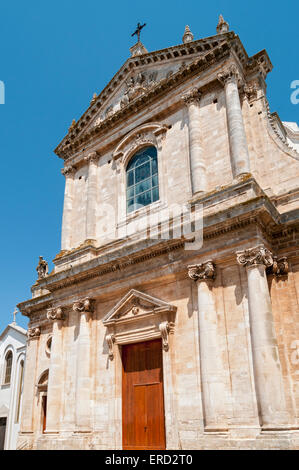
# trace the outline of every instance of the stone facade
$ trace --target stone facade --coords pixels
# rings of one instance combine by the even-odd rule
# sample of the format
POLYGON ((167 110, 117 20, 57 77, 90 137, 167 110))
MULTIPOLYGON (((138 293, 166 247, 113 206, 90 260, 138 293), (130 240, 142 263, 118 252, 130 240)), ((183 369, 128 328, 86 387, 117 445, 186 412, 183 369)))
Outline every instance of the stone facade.
POLYGON ((122 449, 122 420, 121 349, 124 344, 162 337, 166 449, 294 449, 299 447, 298 329, 299 265, 299 153, 288 144, 283 124, 268 109, 265 79, 272 66, 265 49, 249 58, 237 34, 228 30, 228 25, 221 17, 215 36, 195 41, 188 27, 183 44, 149 54, 141 43, 102 92, 93 96, 90 106, 77 123, 73 121, 68 133, 56 149, 57 155, 64 160, 65 191, 61 251, 54 259, 55 269, 32 286, 32 299, 19 304, 19 308, 30 320, 24 395, 24 409, 18 446, 37 449, 122 449), (126 168, 132 156, 147 145, 157 148, 159 175, 159 201, 126 214, 126 168), (47 398, 47 423, 43 432, 42 405, 45 394, 47 398), (190 214, 191 224, 182 216, 182 208, 190 214), (194 219, 197 209, 204 218, 194 219))

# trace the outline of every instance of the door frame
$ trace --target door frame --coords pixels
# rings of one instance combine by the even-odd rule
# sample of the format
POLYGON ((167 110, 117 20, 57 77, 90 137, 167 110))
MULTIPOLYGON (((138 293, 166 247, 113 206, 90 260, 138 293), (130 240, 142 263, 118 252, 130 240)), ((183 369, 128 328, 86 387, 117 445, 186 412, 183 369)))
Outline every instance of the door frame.
POLYGON ((173 366, 175 362, 174 339, 176 312, 176 307, 152 296, 133 289, 122 298, 103 320, 103 324, 107 327, 106 338, 108 346, 108 354, 110 359, 109 369, 111 366, 114 394, 114 417, 110 416, 115 424, 114 430, 115 448, 122 449, 122 354, 121 349, 122 345, 136 343, 161 338, 162 350, 163 384, 164 402, 166 449, 179 449, 179 440, 175 401, 175 377, 173 366))

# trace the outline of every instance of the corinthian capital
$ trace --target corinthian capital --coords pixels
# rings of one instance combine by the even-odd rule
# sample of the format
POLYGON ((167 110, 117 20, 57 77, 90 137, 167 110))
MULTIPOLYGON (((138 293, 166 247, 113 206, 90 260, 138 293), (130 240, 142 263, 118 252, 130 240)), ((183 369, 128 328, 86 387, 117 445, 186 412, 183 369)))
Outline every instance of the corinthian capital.
POLYGON ((257 247, 236 252, 237 260, 240 265, 245 266, 263 265, 266 267, 271 267, 273 264, 273 256, 271 252, 263 245, 255 246, 257 247))
POLYGON ((32 328, 28 329, 27 333, 27 337, 30 339, 39 337, 41 332, 39 327, 34 327, 36 328, 32 328))
POLYGON ((57 320, 63 320, 64 318, 63 309, 62 307, 58 307, 56 308, 52 308, 47 310, 47 319, 50 320, 54 321, 57 320))
POLYGON ((96 151, 92 151, 94 152, 90 152, 86 157, 85 155, 84 160, 88 163, 97 162, 97 161, 99 157, 99 155, 96 151))
POLYGON ((213 262, 209 260, 210 261, 208 261, 204 263, 193 265, 188 266, 188 274, 191 279, 196 281, 209 280, 214 280, 216 277, 216 273, 215 266, 213 262))
POLYGON ((94 299, 88 298, 83 298, 85 299, 80 299, 73 304, 73 310, 80 313, 87 312, 88 312, 92 313, 94 309, 94 299))
POLYGON ((241 85, 243 81, 240 73, 236 65, 232 64, 229 66, 221 72, 217 74, 217 78, 223 86, 232 81, 238 82, 237 83, 239 87, 241 85))
POLYGON ((75 173, 76 169, 76 167, 72 165, 68 165, 70 166, 67 166, 62 169, 61 168, 61 173, 65 176, 71 176, 75 173))
POLYGON ((182 99, 184 103, 188 105, 193 104, 199 104, 202 94, 197 88, 192 88, 182 95, 181 99, 182 99))

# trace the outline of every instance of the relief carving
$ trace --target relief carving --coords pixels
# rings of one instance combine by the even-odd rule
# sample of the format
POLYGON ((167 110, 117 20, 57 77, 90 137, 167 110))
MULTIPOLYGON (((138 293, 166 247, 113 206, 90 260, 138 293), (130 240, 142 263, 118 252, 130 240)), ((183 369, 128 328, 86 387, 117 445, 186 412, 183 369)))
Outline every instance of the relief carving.
POLYGON ((78 313, 88 312, 92 313, 94 310, 94 299, 88 298, 83 298, 85 299, 80 299, 73 304, 73 311, 80 312, 78 313))
POLYGON ((210 261, 208 261, 204 263, 193 265, 189 265, 188 268, 188 274, 191 279, 196 281, 207 280, 214 280, 216 277, 216 271, 215 266, 213 262, 209 260, 210 261))
POLYGON ((217 77, 220 83, 224 86, 228 83, 232 81, 237 82, 238 86, 242 86, 243 81, 242 77, 236 65, 232 64, 222 72, 217 74, 217 77))
POLYGON ((52 308, 47 310, 47 319, 50 320, 54 321, 57 320, 64 320, 65 317, 63 312, 63 308, 61 307, 55 307, 57 308, 52 308))
POLYGON ((27 335, 29 339, 36 338, 40 336, 41 332, 40 327, 36 327, 34 328, 29 328, 27 332, 27 335))
POLYGON ((238 263, 243 266, 263 265, 270 268, 273 264, 273 256, 271 252, 263 245, 255 246, 257 247, 236 252, 237 258, 238 263))
POLYGON ((38 274, 38 280, 40 280, 44 278, 48 275, 48 263, 44 260, 42 256, 39 256, 39 262, 37 268, 36 266, 36 270, 38 274))

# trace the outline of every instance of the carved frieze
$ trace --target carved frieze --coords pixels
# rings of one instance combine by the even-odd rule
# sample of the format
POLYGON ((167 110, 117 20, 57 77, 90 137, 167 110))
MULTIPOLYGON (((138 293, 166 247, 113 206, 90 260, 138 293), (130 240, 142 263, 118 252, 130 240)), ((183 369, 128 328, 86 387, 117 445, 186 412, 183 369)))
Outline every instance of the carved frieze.
POLYGON ((237 260, 240 265, 244 266, 263 265, 266 267, 271 267, 273 264, 273 254, 262 244, 255 247, 241 251, 236 252, 237 260))
POLYGON ((204 263, 193 265, 189 265, 188 268, 188 274, 191 279, 196 281, 213 280, 216 278, 216 273, 215 264, 210 260, 204 263))

